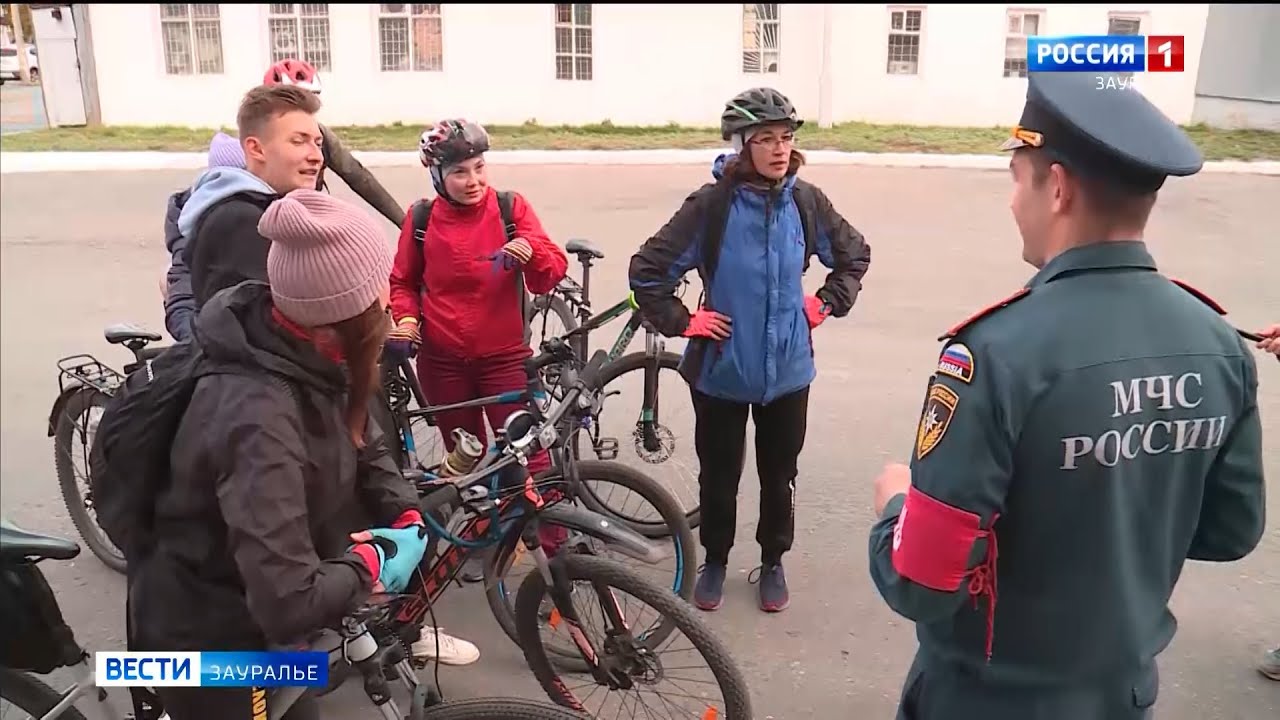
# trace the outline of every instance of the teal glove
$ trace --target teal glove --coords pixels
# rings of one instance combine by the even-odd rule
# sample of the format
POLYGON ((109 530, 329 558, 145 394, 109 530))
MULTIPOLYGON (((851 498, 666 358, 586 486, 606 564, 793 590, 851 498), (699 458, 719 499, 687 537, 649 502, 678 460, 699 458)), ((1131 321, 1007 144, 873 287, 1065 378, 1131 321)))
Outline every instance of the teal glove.
POLYGON ((427 545, 427 528, 423 525, 414 524, 404 528, 375 528, 351 534, 351 539, 358 543, 369 543, 377 552, 379 566, 374 581, 374 589, 392 593, 400 593, 406 588, 413 573, 421 561, 427 545))

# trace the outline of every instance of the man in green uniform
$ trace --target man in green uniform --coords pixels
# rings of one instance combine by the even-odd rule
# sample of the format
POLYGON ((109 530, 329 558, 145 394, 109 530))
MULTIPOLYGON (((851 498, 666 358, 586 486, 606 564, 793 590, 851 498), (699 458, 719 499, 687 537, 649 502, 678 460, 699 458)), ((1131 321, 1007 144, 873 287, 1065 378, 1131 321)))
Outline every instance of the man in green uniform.
POLYGON ((1183 132, 1135 90, 1100 89, 1093 75, 1032 73, 1022 120, 1002 149, 1012 150, 1012 213, 1023 239, 1023 259, 1039 270, 1024 288, 950 330, 924 400, 910 466, 890 465, 876 481, 876 521, 869 542, 871 575, 889 607, 916 623, 919 649, 902 693, 899 719, 1107 720, 1149 717, 1158 693, 1156 657, 1171 641, 1177 624, 1167 605, 1186 560, 1233 561, 1252 551, 1264 531, 1264 493, 1255 360, 1209 298, 1162 275, 1143 241, 1145 224, 1165 177, 1192 175, 1202 167, 1202 156, 1183 132))

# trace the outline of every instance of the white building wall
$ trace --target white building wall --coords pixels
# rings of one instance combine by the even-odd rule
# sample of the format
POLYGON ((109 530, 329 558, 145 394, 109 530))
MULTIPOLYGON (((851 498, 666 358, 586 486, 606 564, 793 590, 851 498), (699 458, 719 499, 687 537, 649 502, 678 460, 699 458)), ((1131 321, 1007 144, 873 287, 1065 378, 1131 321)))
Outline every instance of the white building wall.
MULTIPOLYGON (((323 120, 330 125, 424 124, 447 115, 468 116, 489 124, 584 124, 608 120, 618 125, 716 125, 723 101, 745 87, 767 83, 787 93, 811 122, 818 121, 824 5, 782 4, 780 72, 758 76, 741 71, 742 11, 741 4, 686 4, 662 10, 652 5, 593 4, 593 81, 556 80, 554 61, 554 5, 442 5, 444 71, 380 73, 376 4, 329 4, 332 70, 324 73, 323 120)), ((1025 95, 1025 79, 1001 77, 1007 5, 906 6, 925 9, 918 76, 890 75, 885 72, 890 7, 885 5, 835 5, 831 10, 831 96, 832 120, 935 125, 1007 125, 1015 122, 1025 95)), ((166 75, 158 5, 91 4, 102 120, 107 125, 234 125, 236 107, 245 90, 258 82, 269 61, 266 4, 220 5, 224 72, 216 75, 166 75)), ((1142 33, 1186 35, 1186 73, 1138 75, 1139 88, 1177 122, 1189 121, 1208 5, 1050 5, 1026 7, 1045 11, 1041 34, 1105 34, 1109 8, 1143 16, 1142 33)))

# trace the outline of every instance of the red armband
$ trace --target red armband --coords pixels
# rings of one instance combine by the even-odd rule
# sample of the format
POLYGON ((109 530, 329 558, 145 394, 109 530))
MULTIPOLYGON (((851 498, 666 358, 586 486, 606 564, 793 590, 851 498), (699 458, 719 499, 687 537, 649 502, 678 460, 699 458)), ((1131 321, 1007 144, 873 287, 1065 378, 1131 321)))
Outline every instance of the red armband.
POLYGON ((403 512, 390 526, 394 529, 399 529, 415 525, 425 525, 425 522, 419 510, 415 509, 410 509, 403 512))
POLYGON ((913 487, 909 491, 894 531, 892 555, 893 566, 900 575, 930 589, 945 592, 955 592, 968 574, 968 558, 975 541, 987 533, 980 528, 980 516, 946 504, 913 487))
POLYGON ((979 515, 947 504, 928 495, 913 486, 909 490, 894 531, 891 555, 893 566, 900 576, 932 590, 943 592, 955 592, 969 575, 973 576, 969 589, 975 604, 981 595, 989 595, 986 654, 989 661, 992 651, 994 612, 996 600, 996 539, 994 531, 982 529, 979 515), (989 540, 985 560, 972 570, 968 568, 969 556, 976 541, 985 538, 989 540))

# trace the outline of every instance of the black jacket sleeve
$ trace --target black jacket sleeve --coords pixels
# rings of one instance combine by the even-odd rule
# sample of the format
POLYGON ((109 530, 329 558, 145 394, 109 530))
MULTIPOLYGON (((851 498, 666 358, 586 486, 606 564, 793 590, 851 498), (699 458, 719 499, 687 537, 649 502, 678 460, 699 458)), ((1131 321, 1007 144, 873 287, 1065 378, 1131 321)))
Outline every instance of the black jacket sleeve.
POLYGON ((171 257, 167 278, 167 292, 164 305, 166 329, 176 341, 182 342, 190 338, 190 326, 194 319, 196 308, 190 273, 185 260, 187 241, 178 230, 178 220, 182 208, 191 193, 188 189, 174 194, 169 198, 164 226, 165 242, 171 257))
POLYGON ((201 220, 189 245, 187 261, 197 308, 201 307, 214 295, 220 291, 249 279, 267 281, 266 264, 270 242, 259 234, 257 227, 266 203, 265 198, 262 205, 246 199, 234 198, 213 206, 201 220))
POLYGON ((321 125, 326 162, 343 180, 353 191, 378 212, 388 218, 399 229, 407 211, 406 207, 399 204, 379 182, 372 173, 349 152, 333 132, 321 125))
POLYGON ((691 314, 674 294, 679 282, 686 273, 700 264, 705 209, 715 185, 707 184, 690 195, 673 217, 631 257, 629 269, 629 284, 642 314, 659 332, 668 337, 681 336, 688 327, 691 314))
MULTIPOLYGON (((359 474, 360 490, 363 502, 370 514, 383 527, 395 521, 403 512, 412 509, 419 509, 419 500, 416 489, 401 473, 388 443, 398 442, 398 438, 385 434, 371 413, 365 436, 366 447, 359 454, 359 474)), ((370 403, 379 402, 376 397, 370 403)))
POLYGON ((314 546, 308 520, 307 489, 303 471, 307 461, 299 418, 291 411, 295 403, 282 389, 259 383, 230 383, 224 402, 237 409, 222 427, 219 442, 227 464, 217 473, 216 495, 228 533, 228 547, 243 580, 248 608, 269 641, 281 645, 295 642, 318 628, 330 626, 365 600, 373 581, 363 562, 349 552, 334 560, 321 560, 314 546))
POLYGON ((862 288, 862 279, 868 270, 870 261, 870 247, 863 235, 857 230, 835 209, 827 196, 815 186, 811 186, 816 202, 816 249, 820 261, 831 270, 822 286, 816 293, 819 298, 831 305, 833 317, 844 317, 851 311, 862 288))

